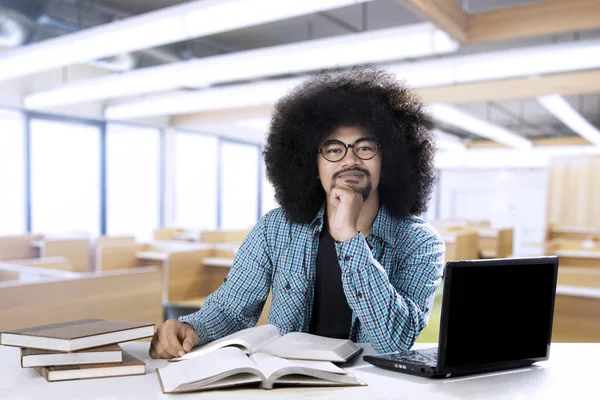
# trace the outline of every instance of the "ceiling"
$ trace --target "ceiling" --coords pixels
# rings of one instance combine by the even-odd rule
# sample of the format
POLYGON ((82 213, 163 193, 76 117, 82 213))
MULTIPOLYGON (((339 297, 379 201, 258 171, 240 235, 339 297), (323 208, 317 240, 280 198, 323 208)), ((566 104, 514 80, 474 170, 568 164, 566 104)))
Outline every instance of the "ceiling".
MULTIPOLYGON (((139 52, 138 68, 186 59, 206 57, 219 54, 339 35, 366 30, 371 30, 425 21, 401 4, 401 0, 376 0, 371 2, 223 33, 203 38, 167 45, 155 50, 161 54, 145 51, 139 52)), ((46 30, 50 33, 33 36, 31 43, 69 32, 61 28, 61 24, 71 27, 71 31, 99 25, 130 16, 185 3, 190 0, 0 0, 0 5, 20 11, 34 21, 44 15, 49 16, 53 23, 47 23, 40 27, 39 32, 46 30)), ((530 100, 494 102, 459 105, 462 109, 489 121, 496 123, 530 138, 541 138, 559 136, 571 136, 576 135, 542 107, 534 98, 530 100)), ((600 30, 595 30, 517 40, 504 41, 487 44, 462 46, 457 54, 469 54, 509 48, 600 38, 600 30)), ((600 128, 600 94, 579 96, 566 96, 567 100, 593 124, 600 128)), ((480 12, 522 4, 541 2, 537 0, 454 0, 467 12, 480 12)), ((476 140, 480 138, 457 129, 442 127, 462 138, 476 140)))

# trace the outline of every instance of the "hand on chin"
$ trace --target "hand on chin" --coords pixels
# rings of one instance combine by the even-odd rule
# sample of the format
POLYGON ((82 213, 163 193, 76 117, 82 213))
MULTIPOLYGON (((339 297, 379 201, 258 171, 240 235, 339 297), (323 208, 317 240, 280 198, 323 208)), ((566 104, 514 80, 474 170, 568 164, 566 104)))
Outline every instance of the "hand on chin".
POLYGON ((332 188, 329 198, 329 202, 331 205, 330 212, 328 216, 330 232, 333 238, 340 242, 350 239, 358 233, 357 224, 360 213, 363 203, 363 196, 358 189, 349 185, 339 185, 332 188))

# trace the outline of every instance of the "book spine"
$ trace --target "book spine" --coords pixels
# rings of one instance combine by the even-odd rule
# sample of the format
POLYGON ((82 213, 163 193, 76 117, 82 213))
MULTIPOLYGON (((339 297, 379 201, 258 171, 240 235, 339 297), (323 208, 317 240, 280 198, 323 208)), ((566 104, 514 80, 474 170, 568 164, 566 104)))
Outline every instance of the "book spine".
POLYGON ((49 382, 50 382, 48 374, 48 369, 44 367, 34 367, 35 370, 44 378, 49 382))

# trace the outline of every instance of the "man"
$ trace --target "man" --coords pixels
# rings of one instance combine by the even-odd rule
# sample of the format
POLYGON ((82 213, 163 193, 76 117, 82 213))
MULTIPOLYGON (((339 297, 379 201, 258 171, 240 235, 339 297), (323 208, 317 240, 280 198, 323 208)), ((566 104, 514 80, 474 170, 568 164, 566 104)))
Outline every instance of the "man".
POLYGON ((264 153, 268 177, 274 185, 276 198, 281 207, 265 215, 255 226, 242 245, 224 282, 199 311, 159 326, 151 344, 150 355, 156 358, 178 357, 192 348, 256 324, 271 288, 273 296, 267 321, 278 327, 282 334, 299 331, 369 343, 380 353, 410 348, 427 323, 436 290, 440 282, 445 248, 443 242, 431 227, 418 217, 426 209, 434 181, 435 139, 430 129, 431 121, 419 100, 390 74, 373 68, 358 68, 350 71, 318 75, 299 86, 276 104, 264 153))

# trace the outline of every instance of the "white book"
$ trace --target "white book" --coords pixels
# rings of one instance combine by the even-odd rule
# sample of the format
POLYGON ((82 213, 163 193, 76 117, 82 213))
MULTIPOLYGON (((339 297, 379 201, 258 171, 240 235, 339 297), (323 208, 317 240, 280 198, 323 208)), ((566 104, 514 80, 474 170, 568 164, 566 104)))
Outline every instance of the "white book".
POLYGON ((168 360, 174 362, 195 358, 221 348, 233 346, 239 348, 249 355, 261 353, 289 359, 327 361, 341 363, 345 362, 361 352, 362 348, 352 341, 345 339, 334 339, 301 332, 293 332, 282 336, 277 327, 268 324, 242 330, 194 349, 181 357, 168 360))
POLYGON ((191 359, 176 363, 170 363, 165 367, 157 369, 157 374, 163 393, 180 393, 250 385, 266 389, 271 389, 277 386, 360 386, 367 385, 331 362, 321 361, 289 360, 262 353, 258 353, 248 356, 244 350, 234 347, 224 347, 191 359))
POLYGON ((79 365, 88 364, 115 363, 122 362, 122 351, 120 345, 110 345, 95 348, 66 353, 45 350, 21 348, 21 366, 24 368, 48 366, 79 365))

